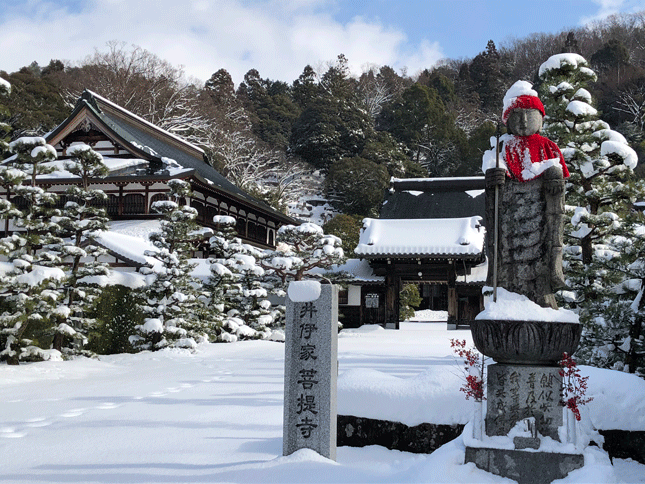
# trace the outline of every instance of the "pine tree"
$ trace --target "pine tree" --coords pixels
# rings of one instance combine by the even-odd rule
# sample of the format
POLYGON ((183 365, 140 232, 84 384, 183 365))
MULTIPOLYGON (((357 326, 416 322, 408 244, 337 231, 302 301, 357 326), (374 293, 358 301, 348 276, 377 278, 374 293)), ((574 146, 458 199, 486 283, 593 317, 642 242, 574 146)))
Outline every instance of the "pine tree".
POLYGON ((321 227, 312 223, 305 223, 299 226, 291 225, 285 225, 280 228, 277 235, 278 248, 274 251, 266 251, 261 262, 262 266, 280 279, 282 286, 286 291, 287 283, 294 280, 299 281, 312 276, 310 270, 315 269, 329 269, 334 265, 339 265, 345 262, 341 239, 333 235, 325 235, 321 227))
POLYGON ((142 349, 157 350, 169 345, 192 348, 199 342, 208 341, 208 321, 202 321, 199 317, 202 303, 196 288, 199 283, 189 274, 194 267, 188 260, 197 240, 201 237, 195 219, 198 213, 193 207, 179 205, 179 199, 191 197, 190 184, 181 180, 172 180, 168 182, 171 200, 154 202, 152 208, 164 215, 161 225, 161 231, 151 234, 150 239, 158 249, 154 251, 148 251, 146 255, 156 258, 160 263, 151 274, 155 279, 144 291, 144 302, 140 309, 145 313, 144 323, 136 327, 138 334, 131 336, 131 343, 137 348, 142 349))
POLYGON ((91 179, 106 177, 109 172, 101 155, 85 144, 78 144, 69 148, 68 153, 72 158, 65 162, 65 169, 80 179, 80 184, 67 189, 67 200, 63 209, 61 222, 66 238, 55 248, 62 259, 70 262, 71 266, 62 289, 67 312, 56 327, 53 348, 68 353, 82 353, 90 332, 97 321, 88 315, 88 311, 100 294, 101 290, 93 278, 97 276, 108 276, 110 267, 99 259, 108 252, 91 242, 91 236, 98 231, 107 231, 108 216, 105 209, 99 206, 108 198, 103 191, 89 188, 91 179), (69 345, 64 344, 72 337, 69 345))
POLYGON ((13 167, 5 167, 0 173, 1 183, 17 196, 12 200, 21 202, 21 210, 13 210, 3 203, 3 208, 7 217, 11 217, 15 233, 0 240, 0 252, 6 257, 13 268, 0 278, 0 285, 4 302, 4 311, 0 317, 1 333, 4 339, 4 348, 0 353, 0 357, 15 365, 21 360, 48 358, 47 353, 40 348, 47 347, 51 333, 51 321, 58 317, 61 310, 64 316, 66 309, 58 307, 60 281, 64 279, 64 272, 59 268, 61 261, 57 254, 51 250, 51 245, 61 242, 56 235, 61 230, 55 217, 61 214, 51 209, 57 198, 36 185, 37 176, 54 170, 46 164, 56 159, 56 150, 45 142, 43 137, 30 138, 20 138, 9 145, 10 150, 16 155, 13 161, 13 167), (31 184, 23 184, 28 178, 31 184))
POLYGON ((210 303, 220 314, 221 324, 217 340, 226 342, 235 341, 239 338, 271 338, 280 313, 278 309, 273 307, 267 298, 268 294, 267 288, 261 279, 264 275, 264 269, 257 263, 263 252, 243 242, 235 236, 235 218, 228 216, 215 216, 214 220, 218 228, 211 240, 211 276, 206 285, 210 293, 210 303))
POLYGON ((227 342, 237 341, 237 337, 229 326, 225 324, 225 303, 227 290, 233 279, 233 272, 226 266, 225 262, 229 254, 228 245, 235 237, 235 228, 236 222, 233 217, 217 215, 213 220, 216 226, 214 233, 210 240, 210 255, 209 259, 210 269, 210 276, 203 286, 204 295, 209 309, 209 317, 213 320, 214 336, 214 341, 227 342))
MULTIPOLYGON (((4 154, 8 149, 8 135, 11 130, 10 124, 8 123, 10 115, 8 108, 0 101, 0 159, 4 159, 4 154)), ((11 91, 11 85, 4 79, 0 78, 0 98, 8 96, 11 91)))
POLYGON ((642 335, 642 319, 638 293, 641 287, 633 282, 640 277, 637 263, 642 245, 643 213, 633 213, 632 208, 636 199, 644 193, 642 183, 635 180, 633 170, 637 163, 637 156, 620 133, 610 129, 607 123, 599 119, 586 85, 597 78, 581 55, 568 53, 552 56, 540 68, 540 92, 546 111, 544 129, 546 136, 556 142, 562 151, 571 174, 567 184, 566 203, 572 220, 565 225, 565 275, 571 290, 563 293, 568 303, 577 309, 585 326, 579 356, 589 363, 634 372, 639 365, 634 366, 634 352, 627 358, 631 350, 632 335, 642 335))

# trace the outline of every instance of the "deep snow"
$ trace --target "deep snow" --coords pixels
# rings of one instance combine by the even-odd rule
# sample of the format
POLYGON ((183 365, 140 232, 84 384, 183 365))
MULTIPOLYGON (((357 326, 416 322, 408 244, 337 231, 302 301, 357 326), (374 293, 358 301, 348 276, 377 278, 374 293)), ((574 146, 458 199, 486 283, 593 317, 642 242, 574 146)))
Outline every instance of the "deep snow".
MULTIPOLYGON (((463 464, 464 447, 461 437, 430 455, 411 454, 372 446, 364 448, 339 447, 336 464, 306 450, 282 458, 282 417, 284 345, 266 340, 225 344, 203 344, 193 353, 186 350, 167 350, 151 353, 26 364, 18 367, 0 366, 0 398, 3 403, 0 424, 1 482, 166 483, 227 482, 510 482, 463 464)), ((412 424, 428 419, 459 423, 468 419, 472 408, 459 391, 461 369, 449 346, 450 337, 471 341, 469 330, 446 331, 446 323, 403 323, 400 332, 371 326, 339 333, 339 413, 372 411, 377 418, 398 418, 412 424)), ((589 393, 595 400, 587 406, 597 426, 645 429, 645 382, 629 374, 582 368, 590 376, 589 393)), ((613 469, 600 458, 598 463, 571 474, 565 482, 588 482, 592 478, 605 482, 645 482, 645 466, 628 460, 615 460, 613 469)))

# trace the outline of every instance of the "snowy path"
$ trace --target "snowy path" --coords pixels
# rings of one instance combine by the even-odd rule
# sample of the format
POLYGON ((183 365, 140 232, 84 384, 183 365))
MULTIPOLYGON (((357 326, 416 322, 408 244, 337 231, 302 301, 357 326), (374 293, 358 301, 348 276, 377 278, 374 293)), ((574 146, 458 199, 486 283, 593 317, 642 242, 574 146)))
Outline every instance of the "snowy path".
MULTIPOLYGON (((505 482, 464 464, 459 440, 430 455, 408 454, 376 447, 339 449, 337 464, 304 450, 284 459, 282 455, 283 344, 259 341, 232 344, 202 345, 196 353, 173 351, 102 357, 100 361, 83 359, 67 362, 47 362, 16 367, 0 366, 0 398, 3 403, 0 421, 0 482, 17 483, 183 483, 212 482, 505 482)), ((368 327, 339 338, 340 383, 346 395, 354 389, 350 375, 362 372, 391 380, 389 397, 396 396, 408 406, 433 407, 424 400, 439 397, 429 392, 416 403, 409 397, 417 386, 433 386, 427 382, 445 382, 449 386, 458 382, 445 377, 453 367, 448 337, 469 338, 468 331, 446 333, 444 324, 405 325, 402 331, 387 331, 368 327)), ((645 466, 621 460, 621 475, 627 482, 645 482, 645 466)), ((469 408, 457 392, 452 410, 444 401, 437 410, 458 417, 469 408)))

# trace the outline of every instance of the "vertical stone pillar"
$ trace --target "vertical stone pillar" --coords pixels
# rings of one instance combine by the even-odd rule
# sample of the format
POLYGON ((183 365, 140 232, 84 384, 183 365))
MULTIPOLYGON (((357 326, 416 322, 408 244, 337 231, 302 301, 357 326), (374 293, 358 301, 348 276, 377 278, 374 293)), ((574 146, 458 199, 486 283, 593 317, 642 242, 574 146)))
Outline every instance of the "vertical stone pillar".
POLYGON ((289 455, 302 448, 308 448, 332 460, 336 459, 337 395, 337 374, 338 370, 337 353, 338 287, 330 284, 321 284, 316 281, 299 281, 290 283, 286 308, 285 350, 284 412, 283 431, 283 455, 289 455))

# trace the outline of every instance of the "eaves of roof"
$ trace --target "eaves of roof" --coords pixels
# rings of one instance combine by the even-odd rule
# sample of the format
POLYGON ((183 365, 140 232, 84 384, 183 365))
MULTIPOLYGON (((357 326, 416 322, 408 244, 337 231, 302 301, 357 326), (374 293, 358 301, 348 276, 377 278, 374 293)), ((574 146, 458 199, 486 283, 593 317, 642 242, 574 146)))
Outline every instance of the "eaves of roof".
MULTIPOLYGON (((87 109, 98 124, 106 131, 106 135, 112 137, 137 156, 161 167, 165 158, 171 159, 190 171, 177 176, 145 176, 136 178, 155 179, 187 178, 187 173, 192 173, 194 177, 201 180, 205 186, 234 199, 285 223, 298 225, 299 222, 253 197, 232 183, 210 165, 206 160, 203 150, 162 129, 157 127, 119 106, 91 92, 86 90, 79 99, 71 115, 60 125, 46 136, 48 141, 57 137, 69 122, 75 118, 83 109, 87 109), (154 154, 142 147, 148 147, 154 154)), ((110 181, 132 181, 132 175, 106 178, 110 181)), ((63 179, 56 179, 55 183, 63 183, 63 179)))
POLYGON ((481 260, 482 256, 482 253, 430 253, 426 252, 422 253, 398 253, 395 251, 390 252, 374 253, 360 253, 360 258, 373 261, 378 259, 387 260, 399 260, 420 259, 422 264, 425 261, 465 260, 481 260))

